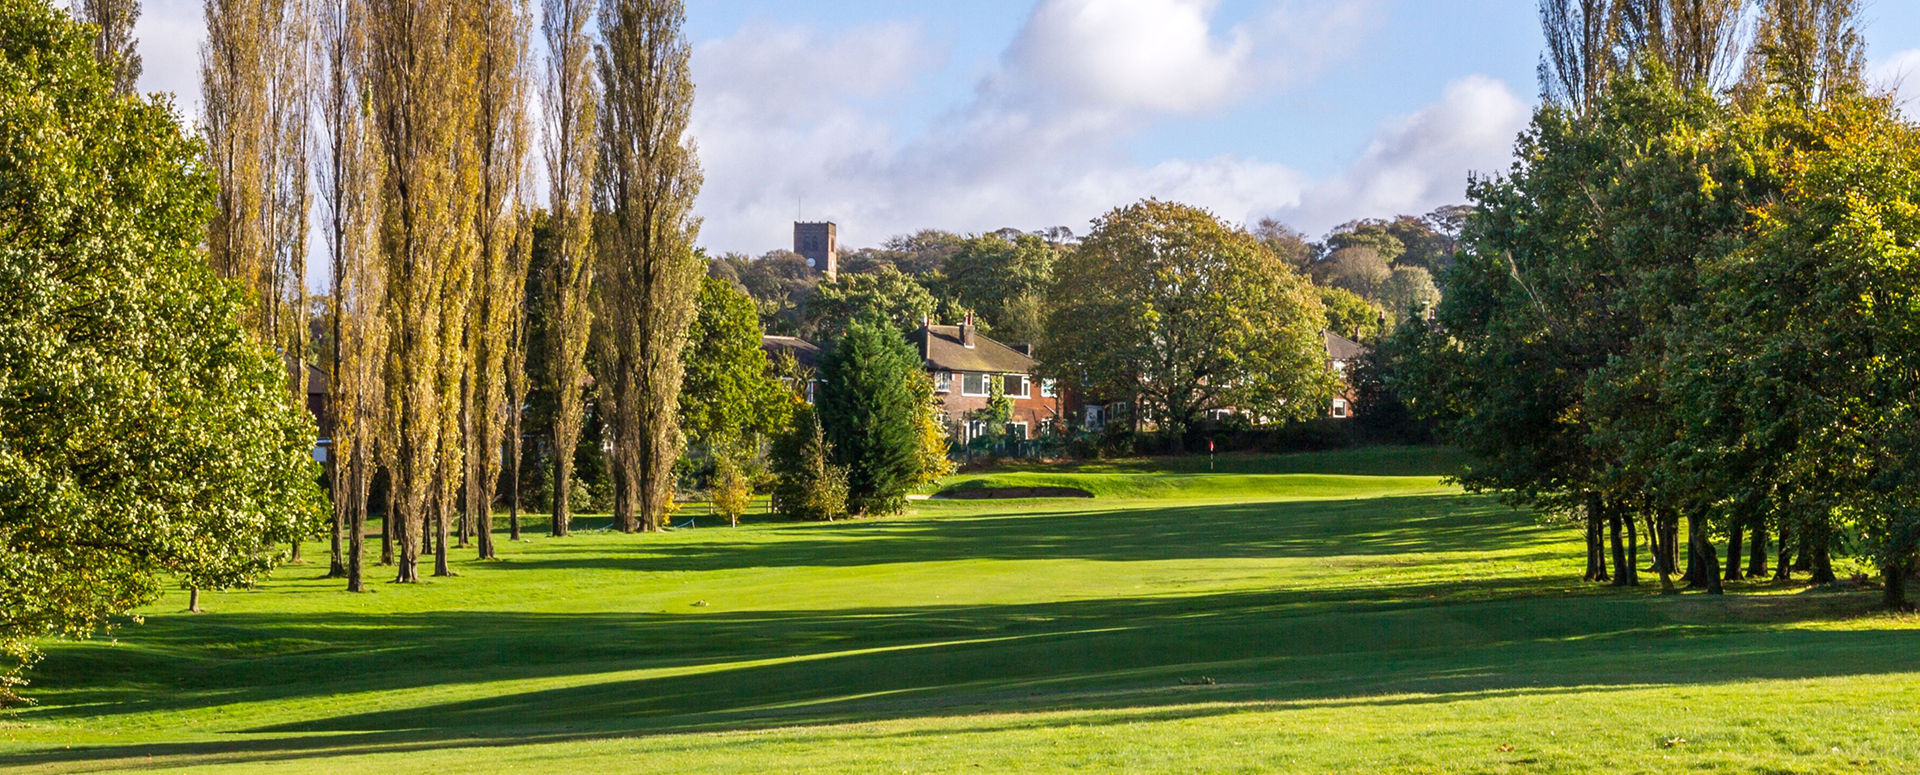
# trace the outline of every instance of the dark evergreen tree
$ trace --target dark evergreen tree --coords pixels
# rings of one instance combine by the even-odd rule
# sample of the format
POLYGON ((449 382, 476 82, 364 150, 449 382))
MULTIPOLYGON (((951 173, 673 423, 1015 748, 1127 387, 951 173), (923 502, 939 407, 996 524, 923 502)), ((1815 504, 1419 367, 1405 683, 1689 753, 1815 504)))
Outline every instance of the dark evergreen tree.
POLYGON ((848 509, 854 515, 882 515, 900 511, 919 467, 915 412, 919 404, 913 392, 913 375, 921 368, 915 352, 889 321, 869 315, 855 320, 822 360, 823 385, 818 397, 819 419, 827 441, 833 446, 832 461, 848 470, 848 509))

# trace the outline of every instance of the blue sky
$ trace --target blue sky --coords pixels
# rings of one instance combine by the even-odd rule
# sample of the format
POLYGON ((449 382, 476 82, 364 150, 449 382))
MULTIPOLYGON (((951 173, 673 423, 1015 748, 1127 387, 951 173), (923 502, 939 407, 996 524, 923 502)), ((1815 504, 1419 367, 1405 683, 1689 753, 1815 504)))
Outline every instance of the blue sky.
MULTIPOLYGON (((1237 223, 1273 216, 1315 235, 1352 218, 1423 212, 1461 200, 1468 174, 1501 171, 1535 101, 1540 36, 1531 0, 992 0, 890 3, 872 0, 688 0, 697 94, 694 131, 708 178, 698 205, 708 249, 758 253, 787 244, 794 216, 838 221, 845 244, 864 247, 921 227, 968 231, 1064 225, 1084 233, 1089 220, 1118 205, 1152 195, 1200 204, 1237 223)), ((147 65, 144 89, 181 91, 183 108, 194 110, 201 0, 149 0, 138 32, 147 65)), ((1876 78, 1889 81, 1906 71, 1920 87, 1920 1, 1866 0, 1868 56, 1876 78)))

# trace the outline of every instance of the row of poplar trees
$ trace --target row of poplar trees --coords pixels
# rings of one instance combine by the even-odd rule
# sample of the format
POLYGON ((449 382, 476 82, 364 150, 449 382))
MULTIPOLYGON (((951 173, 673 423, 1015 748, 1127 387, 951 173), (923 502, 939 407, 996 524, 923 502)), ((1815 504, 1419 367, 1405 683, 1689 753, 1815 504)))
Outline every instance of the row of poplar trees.
MULTIPOLYGON (((432 551, 434 575, 449 575, 448 541, 476 539, 479 558, 494 557, 490 516, 505 465, 518 469, 528 341, 545 343, 555 394, 553 535, 567 535, 572 461, 583 421, 591 360, 600 416, 611 432, 617 526, 626 531, 659 529, 671 495, 671 468, 679 452, 681 359, 705 267, 693 247, 699 224, 690 211, 702 179, 687 128, 693 95, 682 4, 670 0, 543 0, 540 19, 546 57, 533 55, 533 12, 524 0, 206 0, 201 129, 220 192, 208 246, 215 269, 256 291, 248 327, 289 357, 292 395, 305 396, 315 319, 330 388, 333 572, 363 590, 362 541, 375 472, 389 475, 388 525, 400 582, 417 582, 422 551, 432 551), (306 291, 308 234, 322 235, 331 288, 316 316, 306 291), (536 208, 532 159, 545 164, 547 259, 530 284, 536 208), (530 337, 528 304, 542 305, 547 329, 530 337), (545 126, 531 126, 535 98, 545 126)), ((517 492, 511 500, 514 536, 520 527, 517 492)))
POLYGON ((1815 582, 1833 582, 1835 552, 1847 551, 1881 572, 1889 605, 1903 606, 1920 530, 1920 229, 1920 130, 1862 82, 1862 52, 1854 0, 1544 0, 1541 9, 1549 48, 1540 69, 1547 101, 1520 140, 1511 173, 1472 184, 1476 208, 1432 324, 1408 327, 1389 348, 1408 348, 1393 385, 1477 459, 1464 483, 1585 520, 1588 580, 1638 584, 1644 533, 1654 571, 1671 591, 1675 575, 1717 594, 1724 580, 1806 570, 1815 582), (1679 551, 1682 520, 1688 533, 1684 561, 1679 551))

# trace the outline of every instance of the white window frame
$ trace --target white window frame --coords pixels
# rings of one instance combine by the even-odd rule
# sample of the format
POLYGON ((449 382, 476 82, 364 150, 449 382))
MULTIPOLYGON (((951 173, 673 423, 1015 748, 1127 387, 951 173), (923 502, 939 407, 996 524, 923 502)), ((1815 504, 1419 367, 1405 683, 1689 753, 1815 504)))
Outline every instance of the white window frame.
POLYGON ((1044 398, 1053 398, 1057 397, 1057 393, 1055 381, 1051 379, 1042 379, 1040 382, 1040 391, 1039 395, 1044 398))
POLYGON ((1005 391, 1006 397, 1011 398, 1025 399, 1031 397, 1032 389, 1032 381, 1028 375, 1022 374, 1005 374, 1000 376, 1004 390, 1006 381, 1019 378, 1021 386, 1020 392, 1016 393, 1010 390, 1005 391))
POLYGON ((1030 423, 1026 421, 1009 421, 1006 425, 1010 428, 1018 427, 1018 438, 1023 441, 1031 439, 1030 428, 1030 423))
POLYGON ((936 393, 947 394, 952 392, 952 372, 948 371, 937 371, 934 375, 934 389, 936 393))
POLYGON ((961 375, 961 395, 971 397, 985 397, 990 396, 991 385, 988 381, 992 376, 984 373, 963 373, 961 375), (968 378, 979 378, 980 392, 971 392, 966 388, 968 378))
POLYGON ((1336 398, 1332 400, 1331 416, 1335 418, 1345 418, 1349 417, 1349 408, 1348 401, 1343 398, 1336 398))

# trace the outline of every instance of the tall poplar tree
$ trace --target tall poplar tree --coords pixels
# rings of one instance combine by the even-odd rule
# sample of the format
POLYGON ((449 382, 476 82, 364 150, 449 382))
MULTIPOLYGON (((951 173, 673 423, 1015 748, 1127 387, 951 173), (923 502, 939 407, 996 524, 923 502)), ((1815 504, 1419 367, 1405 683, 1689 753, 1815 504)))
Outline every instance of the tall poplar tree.
POLYGON ((338 0, 325 5, 318 16, 319 111, 317 180, 330 273, 328 316, 331 329, 328 365, 330 409, 333 423, 328 471, 333 498, 332 575, 347 578, 349 591, 364 591, 362 544, 371 483, 379 462, 375 456, 376 435, 381 426, 382 373, 386 335, 380 316, 383 306, 382 267, 374 230, 378 223, 379 156, 365 101, 366 7, 364 0, 338 0))
POLYGON ((447 353, 460 348, 457 306, 461 306, 461 253, 465 247, 460 163, 469 137, 459 85, 472 73, 461 60, 469 51, 460 10, 452 4, 423 4, 407 0, 368 0, 368 99, 384 168, 379 244, 384 257, 386 301, 383 317, 388 340, 385 375, 387 438, 392 458, 390 474, 394 497, 394 542, 399 549, 397 583, 416 582, 426 515, 430 507, 440 515, 438 528, 445 531, 447 444, 459 448, 459 439, 448 437, 446 416, 457 413, 458 375, 448 380, 447 353))
POLYGON ((137 93, 137 82, 142 70, 142 62, 137 50, 137 42, 132 33, 141 12, 139 0, 80 0, 72 6, 77 19, 98 26, 93 47, 95 57, 109 70, 116 94, 131 95, 137 93))
POLYGON ((546 338, 548 366, 556 405, 552 422, 553 466, 552 536, 568 535, 573 461, 584 416, 585 355, 591 326, 590 293, 593 282, 591 194, 596 157, 594 134, 598 99, 589 60, 592 45, 583 31, 594 10, 594 0, 544 0, 542 30, 549 53, 544 86, 545 152, 550 196, 551 246, 544 287, 549 294, 546 338))
POLYGON ((621 478, 616 515, 621 530, 660 530, 672 496, 672 469, 681 448, 678 403, 683 373, 681 355, 694 314, 705 264, 692 251, 700 222, 691 213, 702 179, 691 140, 686 136, 694 90, 689 66, 690 48, 683 32, 684 8, 678 0, 608 0, 601 12, 600 74, 603 91, 596 200, 605 220, 598 242, 603 282, 598 299, 611 354, 601 390, 612 408, 615 473, 621 478))
POLYGON ((476 33, 480 42, 475 83, 478 89, 473 139, 478 167, 477 209, 473 222, 477 253, 474 302, 470 306, 471 375, 466 410, 469 426, 465 489, 467 514, 474 522, 480 559, 496 557, 491 534, 491 512, 501 474, 503 437, 511 424, 509 414, 518 412, 518 399, 508 388, 517 345, 518 319, 524 307, 528 251, 522 250, 520 193, 525 171, 528 137, 526 113, 529 20, 524 6, 515 0, 479 0, 474 3, 476 33))

